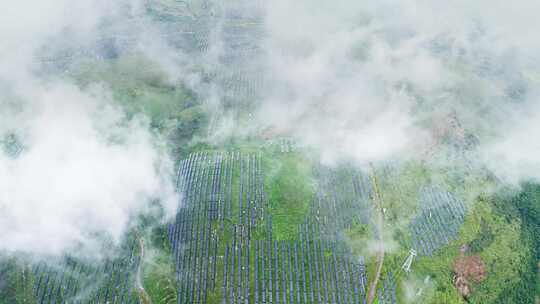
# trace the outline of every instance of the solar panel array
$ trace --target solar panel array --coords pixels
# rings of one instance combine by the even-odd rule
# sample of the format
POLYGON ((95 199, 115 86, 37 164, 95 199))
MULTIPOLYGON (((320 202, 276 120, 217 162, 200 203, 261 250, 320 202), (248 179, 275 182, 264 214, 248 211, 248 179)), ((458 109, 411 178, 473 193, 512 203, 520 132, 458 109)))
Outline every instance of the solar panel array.
MULTIPOLYGON (((176 263, 179 295, 179 303, 207 303, 208 299, 217 295, 221 303, 364 303, 366 291, 366 274, 363 260, 356 258, 343 243, 330 236, 323 236, 328 227, 336 228, 351 220, 344 215, 353 207, 343 208, 352 202, 342 199, 335 210, 323 199, 311 212, 325 215, 318 218, 314 217, 301 225, 298 239, 278 240, 273 238, 271 217, 268 211, 268 204, 263 181, 264 171, 261 156, 256 153, 221 152, 216 153, 200 152, 191 155, 181 162, 178 186, 184 196, 176 219, 168 229, 176 263), (332 220, 335 211, 346 210, 332 220)), ((350 193, 355 194, 355 182, 359 181, 351 178, 350 193)))
MULTIPOLYGON (((372 183, 368 175, 355 171, 344 180, 332 169, 317 167, 319 189, 296 240, 277 240, 273 238, 272 221, 264 185, 264 170, 260 153, 218 152, 197 152, 180 162, 177 187, 182 197, 174 222, 168 225, 167 236, 171 245, 178 291, 178 303, 206 303, 216 297, 223 303, 365 303, 367 290, 366 267, 362 258, 356 257, 339 234, 358 223, 372 225, 372 183)), ((157 5, 150 9, 152 17, 161 21, 163 38, 202 65, 203 81, 220 92, 226 100, 255 100, 261 95, 268 77, 265 73, 263 44, 265 39, 263 1, 234 1, 224 4, 202 1, 199 7, 157 5)), ((132 249, 124 257, 108 261, 97 267, 73 260, 62 261, 56 265, 43 262, 34 266, 36 299, 41 303, 139 303, 139 298, 134 288, 134 273, 140 261, 132 249)), ((451 194, 434 187, 424 187, 419 195, 420 211, 410 225, 413 248, 421 255, 429 257, 456 237, 467 212, 463 202, 451 194)), ((43 62, 64 66, 66 61, 86 56, 116 57, 115 48, 126 50, 134 43, 136 37, 118 35, 113 38, 105 37, 97 44, 103 47, 89 51, 74 47, 61 54, 53 53, 52 58, 42 58, 43 62)), ((388 274, 378 292, 379 303, 395 303, 397 282, 388 274)), ((285 139, 279 143, 281 153, 296 150, 293 140, 285 139)), ((23 148, 15 142, 4 150, 15 158, 23 148)))
POLYGON ((457 238, 461 226, 464 220, 466 213, 466 208, 463 202, 452 194, 448 192, 432 186, 427 186, 422 189, 419 195, 420 212, 412 221, 410 228, 411 229, 412 245, 415 250, 422 256, 431 256, 439 249, 443 247, 453 240, 457 238))
POLYGON ((389 272, 387 276, 383 281, 382 284, 382 288, 378 289, 378 295, 377 293, 378 300, 380 304, 395 304, 397 300, 396 291, 397 287, 397 283, 394 278, 392 272, 389 272))
POLYGON ((130 248, 125 250, 123 254, 113 259, 109 259, 97 264, 67 257, 61 260, 49 260, 40 262, 33 265, 32 270, 34 281, 34 296, 39 304, 60 303, 139 303, 139 296, 134 286, 135 273, 139 263, 139 259, 134 250, 130 248))
MULTIPOLYGON (((367 294, 366 266, 362 257, 354 253, 342 236, 344 231, 356 225, 372 225, 372 181, 368 175, 358 171, 340 171, 319 166, 315 168, 318 191, 295 237, 283 240, 275 237, 265 184, 266 166, 263 162, 263 152, 196 152, 180 162, 177 187, 181 196, 176 217, 168 226, 165 233, 170 244, 179 303, 365 303, 367 294)), ((138 251, 132 247, 124 249, 123 255, 96 265, 70 258, 33 264, 34 294, 39 303, 139 303, 140 299, 135 282, 139 262, 138 251)), ((420 255, 429 256, 456 237, 466 212, 464 203, 451 194, 436 187, 426 185, 419 193, 420 211, 411 224, 412 246, 420 255)), ((376 293, 379 303, 396 303, 397 281, 389 271, 385 271, 376 293)))
POLYGON ((373 225, 371 217, 372 211, 372 204, 371 200, 373 194, 372 183, 368 175, 360 171, 353 171, 345 177, 338 177, 338 170, 334 170, 320 166, 318 166, 316 172, 318 183, 318 190, 316 199, 311 205, 311 215, 307 220, 315 222, 321 235, 333 238, 338 238, 342 230, 351 228, 354 224, 360 224, 373 225))
MULTIPOLYGON (((408 228, 410 233, 410 245, 417 253, 419 257, 426 256, 433 256, 439 250, 443 248, 453 240, 457 239, 459 234, 459 230, 464 221, 467 211, 464 202, 453 194, 436 185, 420 185, 416 179, 412 181, 419 190, 416 198, 417 208, 417 213, 412 219, 408 228)), ((404 196, 404 190, 398 180, 399 164, 389 162, 382 167, 378 175, 379 177, 378 181, 394 193, 398 194, 398 199, 402 200, 404 196)), ((406 204, 406 201, 400 201, 399 204, 406 204)))

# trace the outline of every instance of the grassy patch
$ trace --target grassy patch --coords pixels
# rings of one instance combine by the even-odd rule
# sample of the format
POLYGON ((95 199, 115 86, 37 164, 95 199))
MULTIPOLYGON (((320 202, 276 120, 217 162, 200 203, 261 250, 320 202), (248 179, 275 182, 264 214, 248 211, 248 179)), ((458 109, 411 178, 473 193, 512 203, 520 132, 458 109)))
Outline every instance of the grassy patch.
POLYGON ((168 255, 161 253, 157 253, 157 255, 153 257, 153 260, 145 266, 143 283, 146 291, 152 300, 152 303, 157 304, 177 303, 177 296, 175 278, 174 270, 175 268, 168 255))
POLYGON ((270 211, 272 215, 273 237, 278 240, 288 240, 295 239, 298 233, 298 227, 304 220, 310 204, 314 197, 315 189, 312 177, 312 167, 310 162, 296 153, 286 153, 284 154, 277 154, 275 159, 265 159, 266 175, 266 181, 270 206, 270 211))
POLYGON ((526 271, 526 263, 530 250, 520 237, 520 222, 516 218, 506 219, 493 211, 493 201, 480 197, 472 205, 472 209, 460 230, 459 238, 440 250, 432 257, 423 257, 413 264, 413 275, 422 278, 429 277, 433 283, 427 288, 422 300, 426 303, 464 303, 453 284, 453 266, 462 244, 466 244, 470 247, 466 255, 478 254, 486 264, 487 270, 487 279, 480 283, 475 283, 471 286, 473 291, 468 303, 498 303, 497 300, 508 286, 513 286, 521 281, 521 277, 526 271))
POLYGON ((177 303, 177 291, 175 273, 175 267, 171 255, 171 251, 166 240, 166 236, 163 229, 155 229, 151 236, 151 241, 152 247, 146 248, 148 256, 145 260, 143 268, 143 285, 153 304, 160 304, 177 303))
POLYGON ((34 293, 35 277, 29 265, 21 261, 18 261, 12 258, 4 260, 0 266, 0 303, 29 304, 38 303, 34 293))

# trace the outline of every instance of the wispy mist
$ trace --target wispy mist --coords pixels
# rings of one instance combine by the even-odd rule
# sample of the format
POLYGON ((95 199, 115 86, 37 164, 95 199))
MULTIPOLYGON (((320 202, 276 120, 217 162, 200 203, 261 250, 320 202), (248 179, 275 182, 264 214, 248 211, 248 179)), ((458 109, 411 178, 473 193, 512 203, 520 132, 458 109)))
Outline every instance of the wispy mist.
POLYGON ((446 4, 421 1, 291 1, 208 3, 194 1, 184 6, 168 6, 166 1, 81 1, 49 0, 37 2, 25 0, 9 3, 3 12, 0 34, 0 137, 15 135, 24 148, 18 157, 0 156, 0 250, 57 253, 73 247, 93 247, 101 234, 120 239, 131 217, 144 209, 149 199, 159 199, 172 211, 176 202, 170 182, 171 162, 161 148, 162 142, 151 130, 149 118, 140 113, 129 112, 118 103, 105 82, 81 87, 70 76, 75 63, 81 60, 118 57, 128 52, 148 58, 162 70, 170 84, 180 83, 194 90, 212 113, 210 142, 232 134, 249 135, 256 131, 272 129, 274 134, 294 137, 298 142, 318 150, 326 164, 348 159, 363 164, 377 160, 418 158, 429 162, 431 155, 448 143, 471 152, 469 158, 495 172, 500 178, 513 182, 539 177, 536 134, 540 112, 536 99, 540 79, 539 42, 533 35, 540 24, 535 15, 540 5, 533 1, 519 1, 509 6, 501 1, 454 2, 446 4), (243 13, 256 30, 246 38, 219 23, 219 16, 243 13), (184 54, 189 47, 182 35, 203 30, 208 38, 206 52, 197 56, 184 54), (191 20, 199 27, 191 28, 147 17, 147 8, 191 20), (255 37, 255 46, 243 42, 255 37), (230 46, 233 38, 239 40, 238 46, 230 46))
MULTIPOLYGON (((78 253, 94 256, 100 253, 104 240, 118 244, 136 215, 149 211, 149 202, 159 200, 168 215, 174 214, 178 202, 172 183, 172 166, 159 136, 151 130, 150 120, 141 113, 128 112, 115 100, 106 83, 80 87, 70 76, 70 71, 78 62, 118 56, 128 51, 155 57, 158 65, 172 67, 170 51, 159 35, 152 36, 155 27, 143 14, 143 2, 131 1, 76 1, 49 0, 37 3, 33 1, 19 1, 8 4, 2 13, 3 25, 0 30, 0 137, 14 136, 23 148, 18 157, 0 154, 0 251, 46 254, 78 253)), ((172 83, 179 77, 180 68, 165 70, 172 83)))
POLYGON ((449 4, 437 4, 420 1, 381 1, 370 3, 343 1, 332 3, 321 1, 274 1, 266 4, 264 21, 267 37, 263 47, 270 80, 255 122, 263 126, 276 128, 321 151, 323 158, 330 162, 344 158, 354 159, 362 163, 391 158, 403 159, 418 158, 424 159, 447 143, 480 153, 469 157, 514 182, 528 178, 538 178, 537 170, 528 170, 540 162, 536 155, 535 125, 538 109, 536 100, 540 74, 538 52, 539 46, 532 33, 539 24, 533 13, 539 6, 532 1, 520 1, 509 8, 500 1, 461 2, 449 4))

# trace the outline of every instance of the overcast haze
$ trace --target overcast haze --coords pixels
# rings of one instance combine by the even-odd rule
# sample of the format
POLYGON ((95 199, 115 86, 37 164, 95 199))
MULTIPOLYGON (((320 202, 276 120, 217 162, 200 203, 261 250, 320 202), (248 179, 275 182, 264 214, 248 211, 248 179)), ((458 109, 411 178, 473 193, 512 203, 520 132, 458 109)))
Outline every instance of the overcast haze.
POLYGON ((540 45, 534 35, 540 24, 536 15, 540 8, 538 1, 517 1, 509 5, 501 1, 460 1, 446 4, 426 1, 288 1, 280 0, 261 3, 264 36, 260 41, 262 52, 255 62, 247 62, 243 68, 257 68, 266 78, 249 127, 236 131, 229 115, 222 113, 223 91, 218 88, 203 86, 192 67, 200 64, 210 71, 222 51, 223 41, 219 35, 211 35, 209 58, 187 58, 162 38, 160 26, 145 16, 145 1, 47 1, 11 1, 1 13, 0 42, 0 137, 15 133, 25 148, 18 158, 0 155, 0 249, 53 254, 77 247, 96 248, 97 235, 107 234, 118 241, 127 229, 130 218, 144 210, 150 199, 160 199, 171 215, 177 203, 172 184, 172 162, 161 147, 163 143, 151 130, 148 117, 141 113, 129 113, 116 103, 105 84, 81 88, 61 71, 49 71, 43 67, 43 57, 77 46, 98 54, 102 37, 131 37, 128 45, 154 61, 166 74, 171 83, 181 82, 198 92, 218 121, 209 139, 271 128, 319 151, 324 162, 329 164, 352 159, 360 165, 375 161, 421 158, 437 147, 445 128, 437 125, 455 115, 464 131, 477 139, 472 152, 475 163, 491 168, 499 177, 515 184, 528 178, 540 178, 539 139, 535 136, 540 128, 538 97, 540 74, 540 45))
MULTIPOLYGON (((148 39, 134 28, 128 30, 120 24, 129 21, 128 17, 136 17, 142 3, 122 1, 47 1, 19 1, 11 3, 3 10, 0 31, 0 104, 0 137, 15 134, 24 149, 16 158, 0 154, 0 249, 13 253, 18 251, 42 254, 62 254, 68 251, 93 256, 101 253, 103 239, 119 243, 135 215, 148 211, 149 201, 160 199, 169 216, 175 212, 178 202, 172 184, 172 165, 159 139, 150 129, 149 119, 140 113, 129 113, 115 102, 106 85, 96 85, 83 89, 61 74, 66 71, 43 70, 43 62, 47 57, 82 48, 99 55, 99 42, 109 35, 135 36, 139 40, 148 39), (104 29, 103 24, 108 19, 113 25, 104 29)), ((155 38, 152 48, 157 48, 161 43, 155 38)))

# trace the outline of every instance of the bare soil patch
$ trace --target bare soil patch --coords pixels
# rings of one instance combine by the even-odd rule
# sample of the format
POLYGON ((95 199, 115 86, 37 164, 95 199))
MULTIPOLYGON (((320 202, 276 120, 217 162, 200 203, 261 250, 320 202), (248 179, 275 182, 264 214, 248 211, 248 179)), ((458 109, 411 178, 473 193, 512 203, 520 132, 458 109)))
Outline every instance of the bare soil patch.
POLYGON ((453 281, 455 286, 458 290, 461 295, 466 299, 469 297, 472 291, 471 282, 478 283, 483 281, 487 276, 486 266, 481 257, 477 255, 467 256, 465 255, 468 249, 466 245, 462 245, 460 252, 460 256, 455 260, 453 269, 454 271, 454 277, 453 281))

